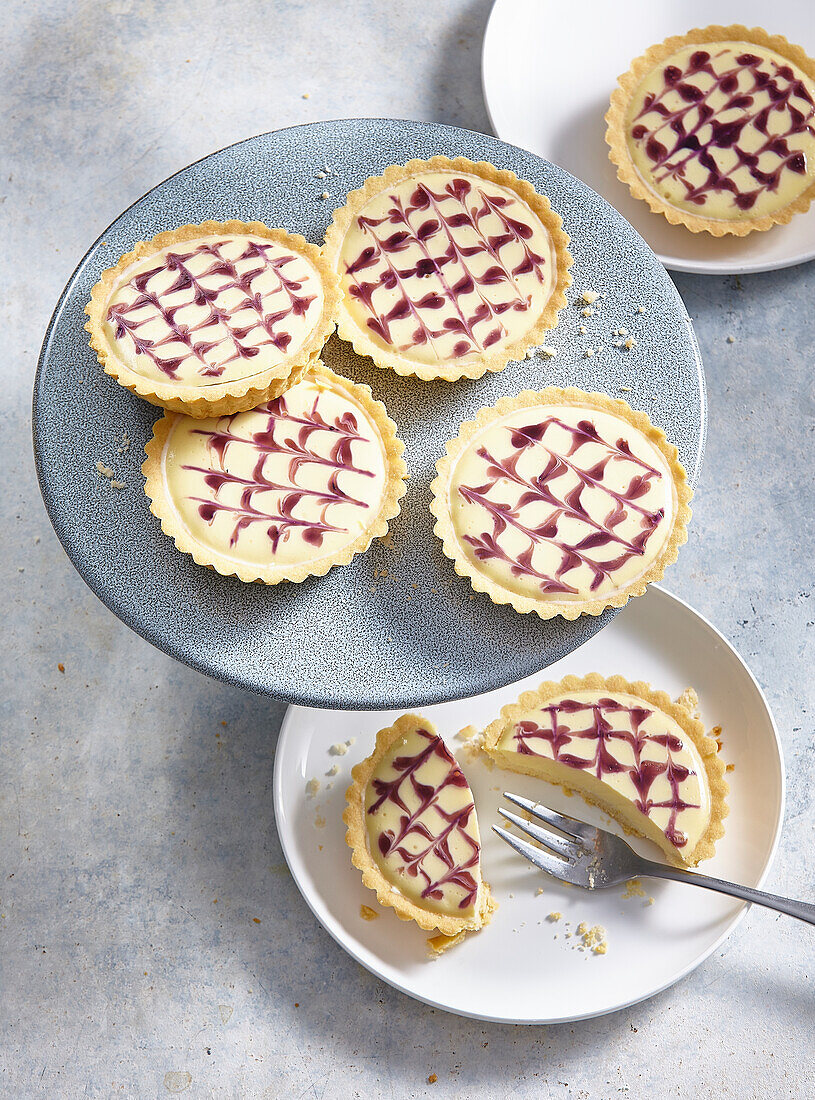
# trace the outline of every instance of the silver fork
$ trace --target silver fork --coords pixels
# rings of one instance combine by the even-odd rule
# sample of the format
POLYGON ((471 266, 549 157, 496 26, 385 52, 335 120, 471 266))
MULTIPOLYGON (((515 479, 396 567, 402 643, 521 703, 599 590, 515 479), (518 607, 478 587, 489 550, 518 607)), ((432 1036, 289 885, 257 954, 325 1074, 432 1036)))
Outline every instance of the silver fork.
POLYGON ((503 797, 548 827, 542 827, 499 806, 499 812, 519 830, 538 842, 534 845, 493 824, 493 830, 514 849, 536 866, 557 879, 588 889, 604 889, 623 883, 633 878, 652 877, 688 883, 716 891, 770 908, 815 925, 815 905, 770 894, 765 892, 639 857, 619 836, 558 813, 536 802, 504 791, 503 797))

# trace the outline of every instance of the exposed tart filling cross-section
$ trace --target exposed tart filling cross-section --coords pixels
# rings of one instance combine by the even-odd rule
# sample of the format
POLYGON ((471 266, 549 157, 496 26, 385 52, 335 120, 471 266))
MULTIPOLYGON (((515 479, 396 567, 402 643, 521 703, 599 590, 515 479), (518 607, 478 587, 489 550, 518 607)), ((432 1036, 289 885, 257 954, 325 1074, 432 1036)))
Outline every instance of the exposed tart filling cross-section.
POLYGON ((684 540, 690 490, 675 451, 644 414, 598 394, 552 388, 537 394, 531 392, 503 400, 466 425, 438 465, 439 476, 433 483, 436 530, 458 571, 494 600, 547 617, 558 614, 571 618, 583 613, 599 614, 605 606, 620 606, 662 574, 684 540))
POLYGON ((502 768, 539 777, 580 793, 586 800, 603 808, 628 830, 655 841, 673 863, 693 864, 712 855, 714 841, 723 834, 724 799, 727 789, 714 741, 705 736, 703 725, 686 708, 642 683, 631 684, 617 676, 606 680, 595 674, 580 680, 571 676, 559 684, 547 683, 524 695, 484 732, 483 747, 502 768))
POLYGON ((669 40, 636 61, 615 92, 608 117, 611 154, 630 184, 626 159, 645 189, 641 197, 653 196, 661 213, 660 203, 688 215, 681 219, 691 228, 740 233, 756 228, 769 228, 774 220, 787 221, 805 193, 811 198, 815 174, 815 63, 784 39, 738 27, 713 27, 669 40), (707 226, 704 220, 725 224, 707 226))
POLYGON ((394 427, 381 404, 372 400, 368 390, 317 366, 282 396, 255 409, 225 417, 202 420, 171 414, 158 423, 144 469, 154 511, 180 548, 221 572, 270 583, 324 573, 330 565, 348 561, 387 530, 387 521, 398 513, 405 469, 394 427))
POLYGON ((88 309, 93 345, 107 370, 143 396, 191 413, 209 414, 220 399, 241 399, 255 386, 256 403, 285 389, 294 368, 304 368, 320 350, 333 324, 336 289, 334 276, 323 263, 318 249, 299 237, 255 223, 205 223, 158 235, 153 241, 140 244, 101 278, 88 309))
POLYGON ((512 174, 489 165, 440 157, 391 168, 350 195, 327 234, 326 254, 340 276, 343 293, 339 329, 360 353, 370 355, 378 365, 426 378, 476 377, 488 370, 499 370, 512 358, 519 358, 556 323, 558 309, 566 303, 563 291, 568 282, 569 258, 560 218, 552 212, 546 199, 512 174))
POLYGON ((347 792, 346 823, 355 866, 362 870, 365 885, 376 890, 380 903, 393 907, 401 918, 416 920, 424 930, 439 929, 446 937, 479 929, 488 919, 492 906, 487 885, 482 881, 480 864, 481 848, 473 796, 463 773, 431 723, 416 715, 404 715, 390 728, 380 731, 373 754, 352 770, 354 782, 347 792))

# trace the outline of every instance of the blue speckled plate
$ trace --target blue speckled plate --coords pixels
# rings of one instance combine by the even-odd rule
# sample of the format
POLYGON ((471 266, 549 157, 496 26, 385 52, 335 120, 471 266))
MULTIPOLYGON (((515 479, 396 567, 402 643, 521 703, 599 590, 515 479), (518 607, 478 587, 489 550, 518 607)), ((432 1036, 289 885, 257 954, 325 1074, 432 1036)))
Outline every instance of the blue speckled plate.
POLYGON ((45 337, 34 389, 34 447, 42 494, 58 536, 83 579, 115 614, 159 649, 209 675, 306 705, 332 708, 389 709, 416 707, 478 694, 534 674, 587 641, 613 617, 542 621, 493 604, 455 574, 432 532, 429 487, 436 461, 461 422, 502 395, 556 383, 619 394, 665 429, 695 483, 706 429, 704 376, 690 319, 673 285, 649 247, 610 205, 574 177, 532 154, 481 134, 440 125, 362 118, 305 125, 254 137, 201 160, 162 183, 122 214, 89 250, 64 290, 45 337), (84 306, 98 275, 138 241, 180 224, 211 218, 259 219, 320 241, 334 211, 350 190, 389 164, 440 153, 486 159, 516 172, 549 196, 572 238, 574 297, 585 287, 607 294, 596 314, 586 319, 570 304, 549 342, 559 350, 555 360, 530 359, 477 381, 421 384, 372 367, 333 337, 323 357, 332 368, 370 385, 399 425, 412 477, 400 517, 391 525, 392 549, 378 543, 353 563, 298 585, 245 585, 198 566, 176 550, 149 512, 139 465, 158 410, 123 389, 99 368, 84 331, 84 306), (630 353, 610 347, 610 334, 622 325, 639 340, 630 353), (117 491, 96 469, 100 460, 126 487, 117 491), (600 343, 605 350, 587 359, 583 351, 600 343), (326 180, 315 177, 325 164, 332 170, 326 180))

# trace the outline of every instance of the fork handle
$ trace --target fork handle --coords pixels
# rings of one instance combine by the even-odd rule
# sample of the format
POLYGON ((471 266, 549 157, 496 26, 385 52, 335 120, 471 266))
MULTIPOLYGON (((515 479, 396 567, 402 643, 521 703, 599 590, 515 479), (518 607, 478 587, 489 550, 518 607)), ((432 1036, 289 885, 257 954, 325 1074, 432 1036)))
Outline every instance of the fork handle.
POLYGON ((790 899, 708 876, 644 860, 648 868, 640 873, 653 877, 688 883, 732 896, 747 902, 761 905, 778 911, 809 923, 815 925, 815 904, 790 899))

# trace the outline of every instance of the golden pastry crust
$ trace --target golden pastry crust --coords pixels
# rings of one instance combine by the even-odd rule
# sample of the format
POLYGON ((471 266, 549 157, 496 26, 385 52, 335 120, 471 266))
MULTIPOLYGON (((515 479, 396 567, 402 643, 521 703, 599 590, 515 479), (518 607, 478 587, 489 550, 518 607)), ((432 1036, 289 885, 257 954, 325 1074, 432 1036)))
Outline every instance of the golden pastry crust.
POLYGON ((680 546, 687 541, 687 526, 692 514, 689 505, 693 495, 675 446, 668 442, 664 432, 653 424, 645 413, 632 409, 626 402, 595 392, 589 393, 573 388, 549 387, 541 391, 524 391, 517 396, 501 398, 494 406, 481 409, 474 420, 463 423, 459 435, 446 445, 446 454, 436 464, 438 476, 431 482, 432 501, 429 508, 436 519, 434 532, 441 539, 444 553, 452 561, 457 574, 468 579, 476 591, 486 593, 495 604, 509 604, 520 613, 534 613, 545 619, 557 616, 572 620, 584 615, 598 616, 608 608, 622 608, 630 598, 643 594, 649 584, 660 580, 668 566, 676 560, 680 546), (539 405, 557 405, 583 407, 610 413, 623 419, 637 429, 664 457, 674 484, 676 495, 676 512, 671 530, 660 553, 648 569, 624 588, 603 598, 574 602, 532 598, 511 591, 495 583, 464 554, 454 528, 449 501, 449 488, 457 462, 474 438, 490 423, 514 411, 539 405))
POLYGON ((479 930, 488 923, 497 905, 492 898, 488 884, 482 879, 479 894, 479 907, 471 917, 459 917, 430 911, 416 904, 409 898, 395 889, 371 856, 368 846, 365 812, 365 798, 367 789, 381 760, 395 742, 416 728, 417 723, 433 734, 437 732, 433 724, 416 714, 409 713, 399 717, 394 724, 378 732, 374 749, 370 756, 353 767, 351 784, 346 793, 346 807, 342 817, 346 827, 346 842, 352 850, 352 863, 362 874, 363 885, 375 892, 381 906, 393 909, 399 919, 406 921, 413 920, 425 931, 436 931, 441 934, 429 940, 429 950, 438 954, 461 940, 464 933, 479 930))
MULTIPOLYGON (((719 756, 716 741, 706 735, 705 726, 682 701, 673 701, 667 693, 654 689, 648 682, 631 682, 618 675, 607 677, 594 672, 582 677, 570 675, 559 682, 545 681, 535 690, 524 692, 515 703, 502 707, 501 716, 484 729, 481 739, 481 748, 500 768, 501 762, 494 754, 501 735, 507 726, 518 721, 524 714, 537 709, 550 700, 567 692, 605 690, 632 695, 661 710, 676 722, 696 748, 704 765, 711 806, 711 814, 706 830, 686 860, 678 854, 670 860, 678 866, 694 866, 714 855, 716 842, 724 835, 724 819, 729 812, 726 800, 730 788, 724 777, 725 767, 719 756)), ((601 805, 578 789, 579 796, 589 804, 601 805)), ((624 831, 642 836, 639 831, 625 824, 624 831)), ((570 794, 574 789, 566 783, 557 784, 570 794)), ((609 807, 601 806, 607 813, 609 807)))
POLYGON ((414 376, 420 379, 456 381, 462 378, 478 378, 489 372, 500 372, 510 361, 523 359, 529 349, 542 343, 547 333, 557 325, 559 311, 566 306, 565 290, 572 282, 569 269, 574 261, 568 249, 570 239, 562 227, 562 218, 552 209, 548 198, 536 191, 532 184, 519 178, 511 170, 501 169, 486 161, 473 162, 461 156, 450 158, 439 155, 426 160, 414 159, 403 165, 391 165, 379 176, 368 178, 362 187, 349 193, 344 206, 336 210, 325 237, 324 253, 333 270, 337 271, 346 234, 354 218, 368 202, 388 187, 419 173, 449 171, 474 175, 514 192, 535 214, 549 234, 556 259, 557 274, 548 300, 534 325, 521 339, 492 351, 482 351, 478 358, 466 363, 423 363, 410 360, 375 343, 350 315, 341 292, 337 326, 338 334, 352 345, 357 354, 369 357, 377 367, 391 369, 401 376, 414 376))
POLYGON ((226 415, 250 409, 279 396, 299 379, 312 362, 316 360, 334 327, 340 295, 339 279, 324 259, 321 249, 301 236, 257 222, 206 220, 199 224, 188 224, 173 230, 161 232, 150 240, 139 242, 112 267, 104 271, 93 288, 85 312, 89 319, 85 326, 90 335, 90 343, 103 369, 124 387, 149 402, 165 409, 198 418, 226 415), (137 373, 118 356, 103 330, 107 304, 121 274, 135 263, 171 245, 214 234, 249 235, 265 238, 305 257, 318 274, 324 296, 321 314, 306 339, 292 354, 273 367, 254 375, 208 386, 160 383, 137 373))
POLYGON ((694 233, 706 232, 716 237, 728 235, 745 236, 754 231, 766 231, 776 224, 787 224, 796 213, 806 212, 815 196, 815 181, 802 193, 781 209, 756 218, 742 218, 732 221, 695 215, 669 203, 647 185, 638 172, 631 157, 626 136, 626 113, 631 100, 643 80, 656 66, 686 46, 729 41, 744 42, 768 49, 787 58, 815 82, 815 61, 801 48, 780 35, 771 35, 761 27, 749 28, 739 23, 727 26, 717 25, 694 29, 685 34, 669 37, 663 42, 652 46, 632 62, 629 70, 618 78, 618 85, 612 93, 609 108, 605 116, 607 127, 605 138, 609 148, 609 159, 615 164, 619 180, 626 184, 634 197, 645 201, 653 212, 663 215, 670 224, 683 226, 694 233))
POLYGON ((178 550, 191 556, 198 564, 211 568, 224 576, 236 576, 246 583, 257 582, 274 585, 284 581, 301 582, 310 576, 323 576, 332 566, 349 564, 356 555, 366 552, 373 540, 386 534, 390 523, 401 511, 400 501, 406 491, 407 466, 403 458, 404 444, 396 435, 397 427, 388 415, 384 404, 374 399, 369 387, 349 380, 336 374, 317 360, 309 368, 305 377, 323 381, 330 388, 347 392, 361 405, 377 429, 382 443, 387 475, 377 513, 359 537, 335 553, 312 562, 271 564, 266 566, 238 562, 220 555, 194 538, 181 523, 168 492, 162 468, 162 458, 169 435, 180 414, 169 412, 155 423, 153 436, 146 446, 146 458, 141 468, 146 481, 145 492, 151 502, 149 510, 161 520, 162 531, 174 542, 178 550))

